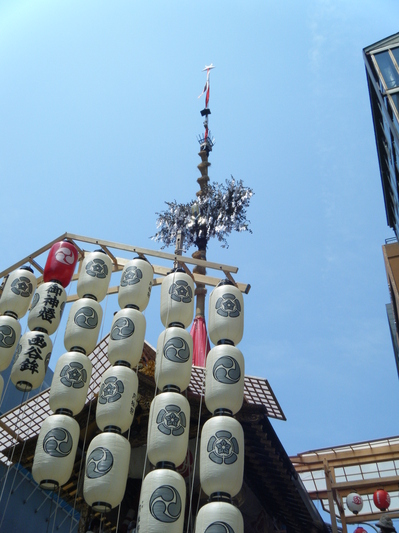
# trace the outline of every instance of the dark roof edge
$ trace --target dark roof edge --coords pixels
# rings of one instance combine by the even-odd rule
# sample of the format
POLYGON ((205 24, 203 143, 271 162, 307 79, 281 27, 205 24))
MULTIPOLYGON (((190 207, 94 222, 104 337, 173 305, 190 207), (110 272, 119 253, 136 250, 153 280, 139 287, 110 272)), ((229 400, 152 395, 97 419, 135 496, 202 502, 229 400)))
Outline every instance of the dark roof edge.
POLYGON ((372 51, 373 50, 390 46, 394 44, 399 44, 399 32, 397 33, 392 35, 364 48, 363 51, 366 54, 372 51))

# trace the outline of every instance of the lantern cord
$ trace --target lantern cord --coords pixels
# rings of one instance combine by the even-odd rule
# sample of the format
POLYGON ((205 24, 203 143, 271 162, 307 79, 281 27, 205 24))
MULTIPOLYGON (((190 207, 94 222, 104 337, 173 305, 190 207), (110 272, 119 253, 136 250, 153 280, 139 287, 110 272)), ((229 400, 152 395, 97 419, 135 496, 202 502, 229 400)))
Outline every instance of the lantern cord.
MULTIPOLYGON (((203 371, 202 388, 200 398, 200 403, 199 407, 197 428, 196 437, 195 450, 194 454, 193 469, 192 478, 190 490, 190 499, 188 517, 189 522, 188 526, 187 531, 189 533, 190 530, 193 530, 192 515, 192 504, 194 488, 195 480, 195 473, 197 461, 198 449, 200 429, 200 423, 201 419, 203 398, 205 385, 205 370, 203 371)), ((198 500, 196 514, 197 516, 200 499, 198 496, 198 500)))
POLYGON ((53 493, 51 493, 50 504, 49 516, 48 516, 47 520, 47 524, 46 533, 48 533, 50 524, 51 511, 52 507, 53 499, 53 493))
MULTIPOLYGON (((15 473, 9 489, 7 500, 4 509, 3 515, 0 524, 0 530, 5 517, 11 495, 14 491, 13 489, 18 471, 16 465, 21 463, 22 455, 23 455, 26 443, 26 441, 24 438, 23 442, 20 455, 18 460, 15 465, 15 473)), ((4 492, 4 491, 10 470, 11 470, 13 457, 17 446, 17 442, 13 445, 11 456, 7 459, 10 461, 4 481, 0 497, 1 502, 4 492)), ((15 432, 18 436, 18 431, 21 420, 21 414, 23 414, 23 406, 25 399, 25 394, 29 398, 29 391, 27 395, 25 390, 19 407, 17 420, 15 426, 15 432)), ((32 424, 32 418, 29 423, 32 424)))
MULTIPOLYGON (((52 533, 54 533, 55 525, 57 514, 58 509, 59 507, 59 503, 61 487, 59 487, 57 495, 57 502, 55 508, 53 512, 54 516, 52 529, 52 533)), ((50 521, 51 514, 49 517, 49 523, 50 521)))
MULTIPOLYGON (((9 457, 7 457, 9 463, 6 474, 4 478, 4 481, 2 489, 0 496, 0 502, 1 502, 4 492, 5 487, 10 470, 13 465, 12 461, 15 451, 17 443, 18 442, 15 442, 12 448, 11 453, 9 457)), ((15 423, 14 432, 15 430, 16 435, 18 435, 18 429, 20 421, 22 405, 23 405, 25 398, 26 390, 25 392, 24 390, 22 399, 19 408, 16 422, 15 423)), ((9 496, 10 494, 12 489, 12 485, 9 492, 9 496)), ((0 523, 0 528, 2 527, 1 526, 3 519, 0 523)), ((5 507, 4 513, 5 513, 6 509, 5 507)), ((25 442, 24 440, 24 444, 25 446, 25 442)), ((7 503, 6 506, 7 508, 7 503)))
MULTIPOLYGON (((114 531, 118 532, 119 530, 119 525, 121 509, 121 502, 118 507, 117 519, 116 530, 114 531)), ((131 425, 128 430, 127 439, 130 445, 130 441, 131 425)))
MULTIPOLYGON (((77 483, 77 488, 79 487, 82 469, 83 463, 85 458, 85 454, 84 452, 87 438, 88 428, 91 410, 92 403, 91 399, 89 406, 84 436, 82 450, 82 457, 79 465, 79 469, 77 483)), ((76 490, 73 507, 73 514, 75 511, 78 493, 78 490, 76 490)), ((73 520, 73 515, 72 513, 71 518, 71 522, 69 532, 70 533, 72 532, 73 520)))

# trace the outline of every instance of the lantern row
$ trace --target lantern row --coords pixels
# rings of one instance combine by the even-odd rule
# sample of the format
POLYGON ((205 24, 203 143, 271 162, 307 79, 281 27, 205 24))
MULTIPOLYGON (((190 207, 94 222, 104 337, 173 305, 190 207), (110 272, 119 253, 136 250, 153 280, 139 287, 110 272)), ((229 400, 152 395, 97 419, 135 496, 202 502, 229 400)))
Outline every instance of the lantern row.
MULTIPOLYGON (((175 269, 163 279, 161 294, 161 320, 165 328, 157 341, 155 379, 160 392, 151 403, 147 443, 148 457, 155 469, 144 478, 141 492, 137 529, 154 533, 161 526, 174 533, 183 532, 186 491, 184 478, 175 469, 185 461, 188 448, 190 406, 183 393, 190 383, 193 348, 193 341, 186 328, 191 324, 194 311, 194 286, 192 278, 181 269, 175 269)), ((244 530, 241 513, 230 502, 242 487, 244 458, 244 437, 241 425, 233 416, 242 406, 244 381, 244 357, 236 347, 243 335, 243 301, 241 292, 226 279, 211 292, 209 304, 209 335, 215 347, 209 352, 206 365, 205 404, 213 416, 204 425, 201 438, 200 479, 202 488, 210 500, 198 513, 195 533, 202 533, 216 524, 240 533, 244 530)), ((84 499, 95 511, 106 512, 120 504, 125 491, 130 457, 130 443, 123 435, 132 424, 137 400, 138 378, 132 367, 136 367, 142 354, 146 325, 142 312, 148 305, 153 277, 153 268, 145 259, 136 258, 126 264, 121 277, 118 300, 121 310, 114 315, 109 338, 108 357, 112 366, 102 375, 95 421, 102 432, 93 439, 87 452, 84 485, 84 499)), ((67 482, 73 469, 80 431, 79 425, 74 418, 85 405, 92 368, 88 355, 97 343, 102 317, 101 301, 107 293, 112 267, 109 256, 101 250, 85 254, 79 274, 77 290, 79 298, 71 307, 64 336, 65 354, 57 361, 49 401, 52 414, 44 421, 38 438, 32 472, 35 480, 45 489, 56 489, 67 482)), ((0 370, 8 366, 21 328, 18 321, 26 312, 34 295, 28 321, 29 332, 22 336, 17 348, 11 378, 16 387, 25 391, 38 387, 43 380, 51 353, 51 336, 58 327, 66 301, 65 288, 71 280, 78 256, 76 248, 69 241, 52 245, 43 276, 44 282, 34 294, 36 280, 31 269, 19 269, 8 277, 0 303, 0 370)))

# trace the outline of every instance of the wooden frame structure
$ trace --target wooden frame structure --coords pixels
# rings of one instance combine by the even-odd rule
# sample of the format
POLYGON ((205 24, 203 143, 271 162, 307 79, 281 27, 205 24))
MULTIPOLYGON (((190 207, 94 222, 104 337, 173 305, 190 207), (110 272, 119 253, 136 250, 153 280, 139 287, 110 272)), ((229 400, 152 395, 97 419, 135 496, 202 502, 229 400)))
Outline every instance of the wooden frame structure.
POLYGON ((333 533, 338 533, 338 519, 342 524, 343 533, 347 532, 346 525, 378 520, 381 513, 373 504, 373 494, 376 490, 382 488, 391 494, 391 504, 388 513, 391 518, 399 518, 399 436, 383 439, 363 442, 336 447, 315 450, 302 453, 290 458, 296 470, 299 474, 312 500, 320 500, 325 511, 330 513, 333 533), (345 507, 344 500, 347 495, 355 491, 362 496, 364 505, 362 510, 358 515, 354 515, 345 507))
MULTIPOLYGON (((113 272, 121 271, 126 263, 129 259, 116 256, 117 251, 122 251, 130 253, 134 253, 141 257, 153 257, 170 262, 183 268, 193 279, 196 284, 215 286, 220 282, 222 278, 193 273, 187 265, 200 266, 205 268, 223 273, 225 277, 231 281, 243 293, 248 294, 251 285, 234 281, 232 274, 238 273, 238 267, 192 258, 192 257, 152 250, 135 246, 82 236, 66 232, 37 250, 33 252, 8 268, 0 272, 0 278, 4 277, 19 267, 28 263, 34 267, 41 274, 43 274, 44 269, 38 261, 41 255, 50 249, 54 243, 64 240, 67 240, 73 243, 80 253, 79 262, 78 273, 73 276, 72 281, 76 281, 79 275, 80 267, 86 251, 80 243, 84 243, 101 248, 111 259, 113 263, 113 272)), ((154 276, 153 286, 160 285, 164 276, 170 271, 170 267, 156 265, 151 262, 154 269, 155 278, 154 276)), ((107 294, 116 294, 118 291, 118 286, 108 288, 107 294)), ((68 302, 76 300, 78 298, 76 294, 68 295, 68 302)), ((38 277, 38 286, 42 281, 42 276, 38 277)))

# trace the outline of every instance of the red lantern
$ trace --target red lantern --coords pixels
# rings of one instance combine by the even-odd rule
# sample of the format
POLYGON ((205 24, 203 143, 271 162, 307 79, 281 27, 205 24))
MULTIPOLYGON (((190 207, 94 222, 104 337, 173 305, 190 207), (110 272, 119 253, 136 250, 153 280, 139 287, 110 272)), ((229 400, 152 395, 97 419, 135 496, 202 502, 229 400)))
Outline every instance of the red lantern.
POLYGON ((51 247, 44 270, 43 277, 44 282, 55 281, 61 284, 65 288, 70 284, 78 258, 78 251, 72 243, 68 241, 62 241, 56 243, 51 247))
POLYGON ((363 527, 359 526, 354 530, 354 533, 367 533, 367 529, 366 531, 363 527))
POLYGON ((391 501, 388 492, 382 489, 378 489, 380 490, 375 491, 373 495, 373 500, 375 505, 378 509, 382 511, 386 511, 389 507, 391 501))

